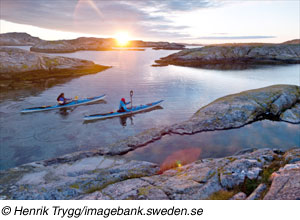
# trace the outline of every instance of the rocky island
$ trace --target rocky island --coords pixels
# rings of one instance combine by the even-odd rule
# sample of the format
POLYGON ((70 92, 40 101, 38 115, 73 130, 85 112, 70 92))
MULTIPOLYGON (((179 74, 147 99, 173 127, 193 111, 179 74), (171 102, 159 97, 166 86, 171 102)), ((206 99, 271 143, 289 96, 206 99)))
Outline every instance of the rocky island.
POLYGON ((44 41, 37 37, 34 37, 26 33, 11 32, 13 33, 8 33, 0 34, 0 46, 32 46, 39 43, 44 41))
POLYGON ((231 69, 252 67, 256 65, 292 64, 300 64, 300 44, 297 44, 297 41, 291 41, 290 43, 286 42, 282 44, 241 44, 215 45, 192 49, 186 49, 155 61, 158 64, 152 65, 154 66, 177 65, 182 66, 199 67, 215 69, 231 69))
POLYGON ((36 44, 30 48, 30 50, 35 52, 52 53, 67 53, 74 52, 82 50, 90 50, 99 51, 112 50, 113 45, 115 44, 115 40, 111 38, 112 39, 96 38, 90 38, 82 37, 72 40, 66 40, 48 41, 44 41, 37 44, 36 44))
POLYGON ((54 85, 59 79, 63 80, 70 79, 70 77, 74 77, 92 73, 97 73, 110 67, 96 64, 94 62, 80 59, 57 56, 49 56, 20 49, 14 48, 0 47, 0 78, 1 82, 0 86, 2 91, 15 90, 30 88, 43 85, 47 87, 51 84, 54 85))
POLYGON ((149 42, 138 40, 133 40, 128 42, 128 44, 121 49, 118 49, 119 45, 115 38, 105 38, 85 37, 81 37, 76 39, 66 40, 60 40, 50 41, 42 40, 36 37, 32 37, 32 36, 26 33, 6 33, 4 34, 0 34, 0 46, 33 46, 29 49, 34 52, 51 53, 68 53, 85 50, 94 51, 107 51, 130 50, 134 50, 143 51, 145 47, 154 48, 152 49, 158 50, 162 49, 169 50, 181 50, 185 48, 183 44, 164 42, 149 42))
POLYGON ((151 47, 155 50, 181 50, 185 48, 185 45, 176 43, 162 42, 154 42, 136 41, 130 41, 129 44, 130 47, 151 47))
POLYGON ((122 49, 117 49, 118 45, 115 39, 111 38, 88 38, 83 37, 72 40, 46 41, 43 41, 37 44, 30 48, 31 51, 49 53, 65 53, 78 51, 83 50, 104 51, 127 50, 145 50, 140 48, 150 47, 156 50, 162 49, 171 50, 182 50, 185 46, 180 44, 164 42, 155 42, 133 41, 129 41, 128 45, 122 47, 122 49))
POLYGON ((173 168, 161 171, 160 165, 143 161, 136 161, 125 159, 117 155, 122 154, 160 138, 167 133, 193 133, 208 130, 226 129, 243 126, 248 123, 270 117, 295 123, 300 123, 299 116, 300 87, 289 85, 277 85, 264 88, 242 92, 221 98, 202 108, 193 115, 190 120, 160 129, 151 129, 112 145, 90 151, 84 151, 66 155, 61 157, 31 163, 7 170, 0 171, 0 199, 7 199, 250 199, 300 199, 300 150, 299 146, 284 152, 278 149, 251 149, 244 150, 228 157, 197 160, 188 164, 177 165, 175 162, 173 168), (291 111, 286 115, 286 111, 291 111))

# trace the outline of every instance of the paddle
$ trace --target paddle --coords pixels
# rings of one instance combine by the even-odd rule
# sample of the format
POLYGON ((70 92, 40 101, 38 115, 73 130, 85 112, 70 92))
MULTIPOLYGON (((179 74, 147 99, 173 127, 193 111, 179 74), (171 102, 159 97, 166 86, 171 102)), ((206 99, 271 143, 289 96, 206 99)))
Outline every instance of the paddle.
POLYGON ((66 99, 67 102, 63 105, 71 103, 73 101, 77 101, 79 97, 77 96, 73 97, 75 98, 66 99))
POLYGON ((132 110, 132 105, 133 107, 132 103, 133 91, 132 89, 130 92, 131 106, 131 112, 132 110))

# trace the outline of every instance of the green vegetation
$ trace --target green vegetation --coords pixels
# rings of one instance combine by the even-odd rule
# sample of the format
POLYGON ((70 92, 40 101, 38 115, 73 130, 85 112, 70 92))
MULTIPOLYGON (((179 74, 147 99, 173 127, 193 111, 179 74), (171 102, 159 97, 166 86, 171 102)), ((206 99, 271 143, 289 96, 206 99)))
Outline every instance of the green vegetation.
POLYGON ((220 191, 213 193, 209 198, 208 196, 208 200, 227 200, 233 197, 236 192, 234 191, 230 191, 220 190, 220 191))
POLYGON ((271 186, 271 182, 270 178, 272 174, 273 173, 277 171, 287 163, 284 162, 284 158, 282 157, 275 156, 273 161, 269 166, 264 168, 261 173, 260 177, 257 179, 252 180, 248 178, 246 178, 244 182, 238 187, 235 190, 241 191, 245 193, 248 196, 257 188, 259 184, 263 183, 267 185, 267 188, 265 192, 267 192, 269 187, 271 186))
POLYGON ((245 178, 244 182, 239 188, 239 190, 243 192, 248 196, 256 189, 261 182, 262 181, 260 181, 256 179, 250 180, 252 179, 246 178, 245 178))
POLYGON ((28 67, 28 65, 24 64, 22 65, 22 69, 27 69, 28 67))
POLYGON ((73 183, 75 184, 70 185, 70 188, 79 189, 80 188, 78 183, 73 183))
POLYGON ((141 196, 145 195, 146 197, 148 195, 150 191, 153 187, 151 186, 147 186, 149 187, 142 187, 138 189, 138 194, 141 196))

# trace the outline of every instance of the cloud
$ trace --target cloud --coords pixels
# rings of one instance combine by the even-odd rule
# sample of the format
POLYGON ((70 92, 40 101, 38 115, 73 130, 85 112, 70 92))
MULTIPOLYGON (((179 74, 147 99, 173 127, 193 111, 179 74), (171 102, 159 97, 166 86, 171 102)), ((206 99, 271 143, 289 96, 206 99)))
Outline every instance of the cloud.
POLYGON ((135 36, 141 36, 150 38, 157 37, 169 37, 176 38, 189 36, 182 31, 190 27, 181 25, 176 25, 169 17, 170 13, 191 11, 203 8, 212 7, 218 5, 220 1, 196 0, 174 0, 166 1, 150 0, 146 1, 132 0, 41 0, 1 0, 1 19, 12 22, 31 25, 39 27, 65 31, 76 32, 106 36, 112 36, 117 29, 129 30, 135 36))

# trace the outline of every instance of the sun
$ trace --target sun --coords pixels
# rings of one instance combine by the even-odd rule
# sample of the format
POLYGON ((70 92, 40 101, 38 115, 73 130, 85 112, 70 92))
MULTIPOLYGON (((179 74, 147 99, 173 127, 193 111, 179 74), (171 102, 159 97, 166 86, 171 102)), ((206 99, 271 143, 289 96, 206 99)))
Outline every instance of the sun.
POLYGON ((119 32, 115 34, 115 38, 117 41, 118 46, 126 46, 128 44, 129 40, 129 34, 126 32, 119 32))

